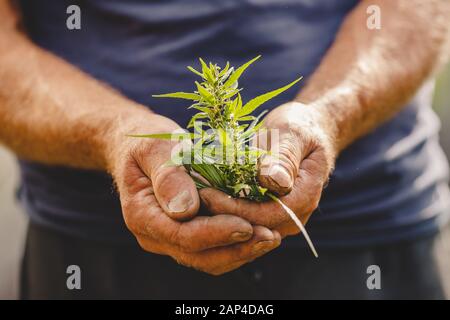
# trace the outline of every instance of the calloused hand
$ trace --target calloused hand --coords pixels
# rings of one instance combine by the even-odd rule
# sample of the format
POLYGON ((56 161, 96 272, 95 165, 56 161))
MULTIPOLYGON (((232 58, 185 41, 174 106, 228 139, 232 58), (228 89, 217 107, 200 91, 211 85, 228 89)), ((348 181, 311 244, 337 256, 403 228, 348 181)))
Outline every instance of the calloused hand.
POLYGON ((156 139, 123 138, 125 133, 154 133, 171 132, 180 128, 174 121, 158 115, 152 114, 145 118, 126 122, 133 124, 122 126, 118 130, 116 146, 111 153, 111 163, 112 173, 119 191, 123 214, 127 226, 135 236, 141 247, 149 252, 171 256, 179 263, 215 275, 230 271, 264 254, 278 246, 282 240, 278 231, 273 231, 263 226, 252 225, 244 219, 235 215, 223 214, 212 216, 196 216, 199 206, 199 196, 193 180, 182 167, 170 167, 164 165, 170 157, 175 142, 156 139))
MULTIPOLYGON (((264 120, 265 126, 269 131, 274 129, 278 130, 278 139, 271 139, 267 148, 278 151, 273 155, 264 155, 259 164, 259 181, 262 186, 279 195, 281 200, 294 211, 302 222, 306 223, 313 212, 317 207, 324 187, 332 170, 336 153, 333 140, 331 124, 325 115, 321 113, 313 107, 296 102, 292 102, 283 105, 270 112, 264 120)), ((230 214, 238 216, 254 224, 263 226, 279 231, 282 237, 298 233, 299 229, 289 217, 279 204, 273 201, 261 202, 255 202, 242 199, 234 199, 223 193, 212 188, 200 189, 200 195, 209 210, 215 214, 230 214)), ((259 144, 267 145, 266 133, 259 136, 259 144)))

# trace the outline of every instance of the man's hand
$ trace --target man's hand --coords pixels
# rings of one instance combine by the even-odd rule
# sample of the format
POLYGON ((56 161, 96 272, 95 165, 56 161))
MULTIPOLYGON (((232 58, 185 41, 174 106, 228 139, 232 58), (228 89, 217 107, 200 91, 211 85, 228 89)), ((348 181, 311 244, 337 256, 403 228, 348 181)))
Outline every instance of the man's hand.
MULTIPOLYGON (((338 153, 357 139, 365 135, 395 115, 415 93, 435 68, 441 64, 448 53, 450 1, 444 0, 430 0, 425 2, 420 0, 364 0, 346 17, 332 45, 296 99, 304 103, 303 107, 297 103, 286 104, 274 110, 266 119, 267 127, 280 129, 280 142, 281 162, 277 163, 274 158, 266 158, 261 164, 261 169, 268 169, 269 176, 260 175, 261 184, 280 194, 293 190, 282 199, 305 223, 318 203, 322 188, 326 181, 338 153), (366 28, 368 5, 378 5, 383 13, 383 23, 380 31, 366 28)), ((235 214, 255 223, 279 230, 283 236, 297 231, 279 205, 273 202, 259 203, 232 199, 217 191, 205 188, 199 193, 211 210, 217 214, 224 213, 235 214)))
MULTIPOLYGON (((267 129, 278 130, 278 139, 273 139, 276 135, 270 134, 271 139, 268 147, 276 153, 263 157, 259 165, 259 183, 274 193, 281 195, 281 200, 297 214, 304 224, 317 207, 324 186, 333 167, 336 152, 334 147, 333 128, 332 121, 318 108, 293 102, 281 106, 272 111, 264 120, 267 129)), ((217 190, 209 189, 204 189, 199 192, 210 211, 216 214, 233 214, 241 217, 255 224, 261 225, 278 230, 284 236, 299 233, 298 229, 278 203, 271 201, 258 203, 240 199, 234 199, 217 190)), ((266 133, 259 136, 260 142, 263 146, 267 146, 266 133)))
POLYGON ((60 165, 90 169, 105 170, 113 175, 119 189, 125 221, 144 249, 151 252, 169 255, 181 263, 214 274, 219 274, 236 268, 252 260, 279 245, 281 235, 264 227, 252 226, 243 219, 231 216, 205 217, 196 217, 188 222, 178 222, 194 217, 199 207, 198 193, 190 177, 180 168, 167 168, 162 165, 169 159, 173 143, 154 139, 139 139, 125 136, 132 133, 171 132, 179 127, 172 121, 152 113, 145 107, 133 102, 59 58, 33 44, 18 28, 19 18, 7 0, 0 0, 0 115, 0 142, 8 146, 20 157, 51 165, 60 165))
POLYGON ((169 158, 176 142, 154 139, 123 138, 125 133, 152 133, 171 132, 180 128, 172 121, 164 117, 149 113, 145 121, 138 119, 127 121, 131 126, 123 125, 117 131, 110 158, 112 172, 119 190, 125 222, 143 249, 150 252, 172 256, 178 263, 215 275, 230 271, 264 254, 278 246, 281 240, 279 233, 262 226, 254 226, 240 217, 223 214, 211 217, 203 216, 194 217, 199 209, 199 198, 194 182, 182 167, 170 167, 164 165, 169 158), (188 219, 192 220, 180 222, 188 219))

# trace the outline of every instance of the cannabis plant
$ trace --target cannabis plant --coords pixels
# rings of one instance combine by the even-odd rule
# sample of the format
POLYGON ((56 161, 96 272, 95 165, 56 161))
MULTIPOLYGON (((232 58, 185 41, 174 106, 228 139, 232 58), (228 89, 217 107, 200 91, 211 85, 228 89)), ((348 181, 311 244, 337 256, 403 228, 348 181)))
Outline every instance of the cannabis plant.
POLYGON ((236 69, 227 64, 222 68, 212 63, 207 64, 204 60, 200 58, 201 70, 199 71, 190 66, 186 68, 201 78, 195 82, 195 92, 182 92, 154 95, 159 98, 175 98, 188 100, 192 102, 188 108, 197 110, 186 127, 191 131, 180 133, 167 133, 130 135, 134 137, 184 140, 183 147, 173 155, 167 165, 183 165, 193 178, 198 188, 213 187, 235 198, 244 198, 256 201, 277 201, 294 221, 303 233, 314 254, 318 256, 303 225, 293 212, 281 202, 278 197, 259 185, 257 177, 257 163, 259 158, 270 151, 257 147, 254 142, 257 134, 264 130, 262 118, 266 111, 254 117, 253 112, 266 102, 290 88, 300 81, 301 77, 281 88, 268 92, 250 100, 244 104, 241 97, 238 81, 245 70, 261 56, 258 56, 236 69))

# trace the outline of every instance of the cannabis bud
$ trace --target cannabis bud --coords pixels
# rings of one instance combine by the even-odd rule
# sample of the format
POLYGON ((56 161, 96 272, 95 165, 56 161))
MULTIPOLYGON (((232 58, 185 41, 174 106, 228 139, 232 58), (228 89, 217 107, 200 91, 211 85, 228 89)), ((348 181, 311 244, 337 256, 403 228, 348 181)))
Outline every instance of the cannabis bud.
POLYGON ((244 104, 241 97, 238 82, 239 78, 248 67, 261 56, 257 56, 235 70, 228 62, 224 68, 212 63, 207 64, 200 57, 201 72, 188 65, 189 70, 201 78, 200 82, 195 82, 196 88, 195 92, 182 92, 154 95, 159 98, 176 98, 189 100, 193 102, 188 108, 198 110, 190 120, 187 126, 192 132, 129 135, 133 137, 184 140, 191 142, 174 154, 167 165, 183 165, 193 178, 198 188, 212 187, 222 191, 233 197, 250 199, 256 201, 272 200, 278 202, 294 221, 303 233, 315 256, 317 254, 302 223, 290 209, 282 203, 278 197, 259 185, 257 178, 257 162, 261 156, 271 152, 254 145, 255 137, 263 130, 261 118, 267 111, 261 112, 257 117, 251 114, 264 103, 277 96, 300 81, 301 77, 281 88, 266 93, 256 97, 244 104))

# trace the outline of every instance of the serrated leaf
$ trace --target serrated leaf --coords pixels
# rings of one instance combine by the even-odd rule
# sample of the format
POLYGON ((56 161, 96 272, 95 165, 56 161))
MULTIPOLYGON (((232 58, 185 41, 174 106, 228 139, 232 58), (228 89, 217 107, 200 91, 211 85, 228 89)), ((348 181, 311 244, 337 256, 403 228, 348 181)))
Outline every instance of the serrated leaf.
POLYGON ((213 164, 209 164, 203 163, 197 164, 195 163, 191 165, 192 169, 198 173, 202 176, 213 186, 217 188, 222 188, 220 187, 224 185, 223 173, 213 164))
POLYGON ((226 73, 221 76, 221 82, 224 83, 228 80, 230 76, 234 71, 234 67, 232 67, 228 69, 226 73))
POLYGON ((232 104, 232 108, 231 109, 233 114, 236 119, 236 116, 240 111, 242 107, 242 99, 240 94, 238 94, 237 98, 234 99, 232 104))
POLYGON ((222 146, 228 147, 231 143, 232 141, 230 137, 229 137, 227 132, 221 128, 219 128, 218 130, 217 128, 218 137, 220 142, 222 146))
POLYGON ((190 100, 197 101, 201 99, 201 96, 197 94, 193 93, 181 92, 173 92, 175 93, 160 94, 156 95, 152 95, 152 97, 159 98, 176 98, 190 100))
POLYGON ((227 60, 226 66, 220 71, 219 76, 220 77, 221 77, 227 73, 229 69, 230 65, 228 61, 227 60))
POLYGON ((257 108, 264 103, 277 96, 290 88, 302 79, 302 77, 300 77, 287 85, 278 89, 268 92, 250 100, 244 105, 240 112, 237 113, 237 116, 240 117, 247 115, 251 113, 257 108))
POLYGON ((230 91, 226 93, 223 97, 223 99, 227 99, 231 98, 235 95, 239 93, 242 90, 238 89, 231 89, 233 90, 228 90, 230 91))
MULTIPOLYGON (((259 122, 259 120, 269 111, 267 110, 266 110, 262 112, 256 117, 252 117, 254 118, 252 122, 250 124, 247 130, 248 131, 253 130, 251 129, 256 130, 255 128, 261 126, 263 122, 259 122)), ((239 121, 243 121, 242 118, 239 118, 239 121)))
POLYGON ((192 139, 197 137, 197 135, 196 134, 187 132, 188 133, 166 133, 146 134, 131 134, 127 135, 128 137, 143 138, 147 138, 162 139, 166 140, 177 139, 192 139))
POLYGON ((259 186, 258 187, 259 192, 263 195, 265 195, 265 194, 268 190, 269 189, 259 186))
POLYGON ((232 188, 234 193, 237 194, 243 189, 247 188, 250 189, 250 186, 248 184, 244 183, 240 183, 238 184, 237 184, 233 186, 231 186, 232 188))
POLYGON ((200 64, 201 62, 202 70, 203 74, 206 79, 207 80, 211 83, 214 83, 214 77, 210 68, 208 68, 207 64, 205 62, 202 58, 199 58, 200 64))
POLYGON ((209 115, 211 115, 211 109, 207 107, 196 106, 192 106, 192 108, 193 108, 200 111, 205 113, 209 115))
POLYGON ((253 116, 246 116, 239 118, 238 121, 252 121, 256 118, 253 116))
POLYGON ((258 55, 258 56, 247 62, 238 68, 232 73, 224 84, 225 87, 229 87, 233 85, 236 81, 237 82, 240 77, 243 73, 250 65, 261 57, 261 55, 258 55))
POLYGON ((204 78, 203 74, 198 71, 192 67, 191 66, 187 66, 187 69, 194 73, 195 74, 203 78, 204 78))
POLYGON ((211 93, 199 83, 196 81, 195 83, 197 87, 197 89, 202 98, 210 103, 213 103, 213 97, 211 93))
POLYGON ((196 113, 190 120, 188 124, 187 128, 191 128, 197 120, 207 118, 208 115, 206 113, 202 112, 198 113, 196 113))

